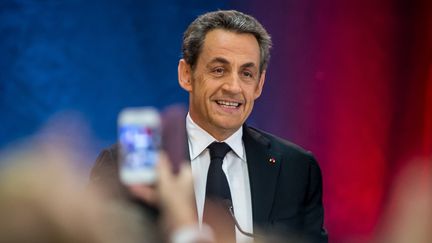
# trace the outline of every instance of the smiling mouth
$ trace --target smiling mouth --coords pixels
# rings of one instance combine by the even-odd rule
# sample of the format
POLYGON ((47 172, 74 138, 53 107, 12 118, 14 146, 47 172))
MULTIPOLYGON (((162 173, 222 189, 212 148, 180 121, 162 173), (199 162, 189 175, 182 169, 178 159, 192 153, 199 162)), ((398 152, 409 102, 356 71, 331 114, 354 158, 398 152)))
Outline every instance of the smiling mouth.
POLYGON ((220 100, 216 100, 216 103, 221 106, 225 108, 226 108, 234 109, 239 107, 243 104, 242 103, 230 101, 220 100))

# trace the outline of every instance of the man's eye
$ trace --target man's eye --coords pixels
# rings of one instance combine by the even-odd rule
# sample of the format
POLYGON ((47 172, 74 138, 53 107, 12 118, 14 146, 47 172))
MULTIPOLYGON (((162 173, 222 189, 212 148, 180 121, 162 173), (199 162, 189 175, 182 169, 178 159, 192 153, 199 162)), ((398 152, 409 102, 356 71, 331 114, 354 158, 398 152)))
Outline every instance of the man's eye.
POLYGON ((222 75, 224 73, 224 69, 221 67, 220 67, 213 69, 212 72, 217 75, 222 75))
POLYGON ((244 76, 248 78, 253 78, 253 73, 248 71, 243 71, 243 76, 244 76))

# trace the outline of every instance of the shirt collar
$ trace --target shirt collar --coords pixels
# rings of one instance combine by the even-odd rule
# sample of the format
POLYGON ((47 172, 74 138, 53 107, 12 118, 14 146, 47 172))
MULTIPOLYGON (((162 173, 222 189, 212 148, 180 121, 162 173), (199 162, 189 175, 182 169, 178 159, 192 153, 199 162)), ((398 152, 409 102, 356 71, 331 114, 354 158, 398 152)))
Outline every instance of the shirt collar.
MULTIPOLYGON (((197 157, 213 142, 217 140, 207 132, 196 124, 192 119, 188 113, 186 120, 186 128, 188 136, 189 149, 191 160, 193 160, 197 157)), ((237 156, 244 161, 246 161, 243 143, 242 138, 243 129, 240 127, 237 131, 225 140, 218 142, 223 142, 227 143, 237 156)))

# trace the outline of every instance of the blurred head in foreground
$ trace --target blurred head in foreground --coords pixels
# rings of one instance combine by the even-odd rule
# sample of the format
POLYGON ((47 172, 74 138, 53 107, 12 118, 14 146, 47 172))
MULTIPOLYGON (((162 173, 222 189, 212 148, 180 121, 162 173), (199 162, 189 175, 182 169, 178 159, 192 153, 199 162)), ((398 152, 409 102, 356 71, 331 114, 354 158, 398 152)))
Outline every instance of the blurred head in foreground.
POLYGON ((409 162, 408 165, 397 178, 391 194, 389 203, 384 214, 375 242, 382 242, 403 243, 408 242, 413 243, 432 242, 432 170, 431 172, 432 159, 417 159, 409 162))
MULTIPOLYGON (((50 146, 32 146, 32 150, 16 152, 5 161, 0 161, 3 167, 0 171, 0 242, 49 242, 97 242, 105 243, 114 242, 142 242, 144 232, 142 227, 144 218, 140 217, 133 207, 123 202, 110 202, 102 201, 96 191, 87 192, 81 176, 79 176, 69 153, 57 146, 50 144, 50 146)), ((151 234, 147 234, 146 239, 151 243, 151 234)), ((150 224, 145 230, 152 230, 150 224)))

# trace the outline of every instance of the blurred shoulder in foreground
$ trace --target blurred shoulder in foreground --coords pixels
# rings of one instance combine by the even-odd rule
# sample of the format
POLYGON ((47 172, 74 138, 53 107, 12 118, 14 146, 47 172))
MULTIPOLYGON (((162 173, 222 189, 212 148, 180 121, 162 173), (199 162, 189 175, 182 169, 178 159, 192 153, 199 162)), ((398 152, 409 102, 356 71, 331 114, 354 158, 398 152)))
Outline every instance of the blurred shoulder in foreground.
POLYGON ((34 145, 29 149, 14 152, 8 155, 6 160, 2 155, 0 178, 0 242, 49 242, 93 242, 109 243, 114 242, 159 242, 153 230, 155 226, 145 220, 147 219, 139 214, 137 209, 128 202, 119 200, 113 201, 105 200, 96 189, 87 190, 83 178, 87 177, 75 166, 73 152, 53 144, 34 145))

